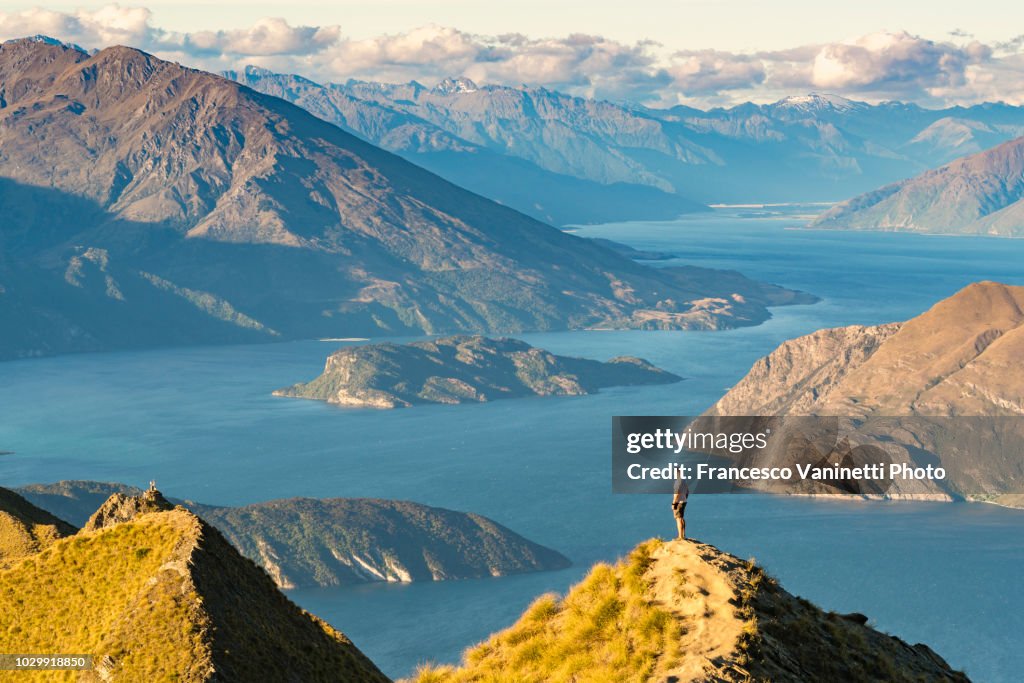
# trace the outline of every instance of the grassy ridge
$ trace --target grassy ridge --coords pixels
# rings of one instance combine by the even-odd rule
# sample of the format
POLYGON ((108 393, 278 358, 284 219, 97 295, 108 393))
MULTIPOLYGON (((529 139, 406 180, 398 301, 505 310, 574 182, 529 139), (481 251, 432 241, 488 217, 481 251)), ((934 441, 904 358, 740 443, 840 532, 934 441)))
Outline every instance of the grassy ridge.
POLYGON ((0 487, 0 569, 6 568, 21 558, 33 554, 46 547, 60 538, 75 533, 75 528, 46 511, 35 506, 13 492, 0 487))
POLYGON ((186 510, 177 508, 168 511, 141 513, 135 519, 63 539, 0 574, 0 652, 93 654, 95 671, 27 674, 18 680, 207 681, 383 682, 388 680, 344 635, 291 603, 256 564, 240 556, 217 531, 186 510))
POLYGON ((599 564, 563 598, 549 594, 537 599, 513 626, 468 651, 463 669, 449 666, 420 668, 414 679, 418 683, 466 683, 472 681, 519 683, 526 681, 568 681, 609 683, 647 680, 658 672, 668 671, 678 658, 681 626, 668 611, 655 605, 648 597, 648 583, 645 576, 652 562, 651 553, 659 542, 653 541, 641 545, 617 565, 599 564))

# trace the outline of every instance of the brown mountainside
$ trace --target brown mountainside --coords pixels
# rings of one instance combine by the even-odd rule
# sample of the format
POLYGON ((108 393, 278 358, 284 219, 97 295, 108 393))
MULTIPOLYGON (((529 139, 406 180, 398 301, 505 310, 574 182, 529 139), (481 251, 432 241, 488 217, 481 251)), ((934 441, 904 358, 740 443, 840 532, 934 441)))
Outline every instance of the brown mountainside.
POLYGON ((985 151, 959 159, 910 179, 869 192, 837 205, 814 221, 811 227, 906 231, 930 233, 970 234, 1015 237, 1024 236, 1024 138, 1017 138, 985 151))
POLYGON ((595 326, 679 328, 713 328, 755 324, 767 318, 766 306, 814 299, 734 274, 695 268, 654 270, 461 189, 290 104, 212 74, 188 69, 127 47, 112 47, 92 55, 64 46, 18 39, 0 45, 0 201, 7 216, 0 234, 0 323, 13 331, 0 346, 6 356, 155 344, 410 332, 514 330, 595 326))
MULTIPOLYGON (((909 321, 869 327, 853 327, 823 330, 786 342, 754 364, 748 374, 708 411, 708 415, 815 415, 839 417, 842 430, 849 430, 850 444, 878 447, 886 453, 882 462, 902 462, 914 467, 940 466, 946 470, 945 480, 896 480, 886 494, 892 496, 964 497, 1020 506, 1024 495, 1024 459, 1021 455, 1024 427, 1018 418, 1024 414, 1024 377, 1019 359, 1024 356, 1024 287, 982 281, 969 286, 909 321)), ((786 464, 804 461, 809 455, 799 450, 785 452, 786 464)))
POLYGON ((985 281, 973 284, 909 321, 869 327, 853 327, 824 330, 786 342, 763 359, 715 405, 711 412, 724 415, 762 414, 879 415, 1019 415, 1024 413, 1024 378, 1017 360, 1024 354, 1024 288, 985 281))

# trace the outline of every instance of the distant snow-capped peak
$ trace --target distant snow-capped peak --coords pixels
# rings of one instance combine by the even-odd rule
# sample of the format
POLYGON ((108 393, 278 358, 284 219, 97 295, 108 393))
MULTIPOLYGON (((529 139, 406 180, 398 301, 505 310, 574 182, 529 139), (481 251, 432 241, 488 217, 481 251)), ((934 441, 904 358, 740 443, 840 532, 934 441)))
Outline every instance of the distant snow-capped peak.
POLYGON ((470 79, 462 77, 456 78, 447 78, 438 83, 432 90, 437 93, 444 95, 470 93, 478 90, 477 85, 470 79))
POLYGON ((850 111, 862 107, 863 103, 857 102, 838 95, 817 93, 811 93, 806 95, 786 97, 770 106, 776 109, 785 109, 812 112, 825 110, 840 111, 850 111))

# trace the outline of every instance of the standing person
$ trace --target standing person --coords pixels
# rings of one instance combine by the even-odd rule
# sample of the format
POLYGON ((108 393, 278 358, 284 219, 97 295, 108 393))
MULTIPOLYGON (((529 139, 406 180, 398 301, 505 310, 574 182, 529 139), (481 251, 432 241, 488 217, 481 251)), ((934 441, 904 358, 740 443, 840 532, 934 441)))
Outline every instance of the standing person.
POLYGON ((684 515, 689 493, 689 488, 687 480, 681 476, 676 480, 673 498, 671 506, 675 517, 679 539, 685 539, 685 522, 684 515))

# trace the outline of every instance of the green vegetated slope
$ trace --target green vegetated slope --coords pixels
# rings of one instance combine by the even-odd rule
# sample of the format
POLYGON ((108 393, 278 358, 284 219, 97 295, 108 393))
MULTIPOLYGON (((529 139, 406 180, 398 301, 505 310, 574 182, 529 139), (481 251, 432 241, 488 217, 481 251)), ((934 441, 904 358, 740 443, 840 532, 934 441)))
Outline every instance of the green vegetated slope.
POLYGON ((388 680, 345 636, 288 601, 263 571, 242 556, 214 529, 188 511, 150 500, 135 510, 134 518, 117 511, 126 501, 112 501, 107 515, 95 518, 88 529, 58 541, 0 573, 0 607, 4 628, 0 630, 0 652, 91 654, 97 668, 82 672, 25 674, 25 680, 142 681, 347 681, 357 683, 388 680))
MULTIPOLYGON (((323 499, 299 498, 264 502, 238 507, 211 506, 189 501, 179 502, 221 531, 240 552, 264 568, 281 588, 325 586, 376 581, 412 581, 474 578, 559 569, 569 565, 569 560, 554 550, 531 541, 486 517, 403 501, 345 498, 323 499)), ((80 481, 66 481, 22 487, 16 491, 41 507, 84 527, 108 498, 137 497, 144 491, 123 484, 80 481)))
POLYGON ((967 681, 925 645, 910 645, 865 625, 865 616, 828 613, 784 590, 756 564, 740 560, 709 545, 688 541, 642 543, 629 557, 615 565, 599 564, 563 597, 551 595, 538 599, 513 626, 467 651, 461 666, 424 667, 411 679, 417 683, 488 683, 699 681, 771 681, 793 683, 812 681, 967 681))
POLYGON ((254 559, 283 587, 344 584, 365 581, 407 581, 436 580, 496 576, 569 567, 569 561, 557 552, 535 543, 480 515, 450 511, 409 502, 372 499, 289 499, 233 508, 194 506, 195 511, 219 529, 245 555, 254 559))
POLYGON ((556 355, 515 339, 492 339, 479 336, 458 336, 402 345, 388 343, 353 346, 340 349, 329 356, 322 374, 310 382, 275 391, 278 396, 315 399, 351 407, 396 408, 425 403, 452 404, 529 396, 584 395, 609 386, 671 383, 682 380, 677 375, 661 370, 640 358, 622 357, 605 362, 556 355))

